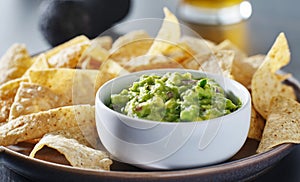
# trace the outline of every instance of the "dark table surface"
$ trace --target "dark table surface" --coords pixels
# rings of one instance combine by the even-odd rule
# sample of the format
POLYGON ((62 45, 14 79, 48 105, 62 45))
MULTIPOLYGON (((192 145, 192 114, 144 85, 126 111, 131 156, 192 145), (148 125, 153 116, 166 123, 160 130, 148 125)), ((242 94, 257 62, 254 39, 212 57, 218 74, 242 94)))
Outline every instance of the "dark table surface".
MULTIPOLYGON (((200 33, 203 37, 212 39, 218 42, 225 38, 228 38, 238 45, 250 55, 261 53, 266 54, 279 32, 285 32, 289 42, 291 53, 291 63, 283 69, 293 74, 296 79, 300 80, 300 61, 298 60, 300 57, 300 13, 299 9, 300 5, 300 1, 296 0, 289 0, 285 1, 279 0, 252 0, 253 11, 253 15, 248 21, 235 25, 219 27, 202 27, 200 33)), ((37 22, 38 18, 38 5, 41 0, 30 0, 26 1, 20 0, 14 0, 8 1, 0 0, 0 54, 2 55, 9 46, 15 42, 22 42, 26 44, 31 53, 35 53, 46 49, 50 47, 44 39, 38 28, 37 22)), ((290 181, 296 182, 300 181, 300 146, 296 146, 294 150, 286 157, 282 160, 273 168, 266 173, 257 178, 255 181, 290 181)), ((0 164, 0 181, 31 181, 23 177, 8 169, 2 164, 0 164)), ((149 9, 148 5, 143 7, 143 3, 150 3, 143 0, 138 2, 134 1, 130 17, 139 18, 148 17, 152 16, 148 11, 142 9, 149 9), (140 12, 148 12, 146 15, 140 12)), ((152 11, 153 12, 159 12, 162 6, 169 6, 171 10, 175 10, 177 1, 172 2, 162 1, 158 4, 153 4, 152 11)), ((162 16, 161 12, 157 14, 153 13, 152 17, 162 16)))

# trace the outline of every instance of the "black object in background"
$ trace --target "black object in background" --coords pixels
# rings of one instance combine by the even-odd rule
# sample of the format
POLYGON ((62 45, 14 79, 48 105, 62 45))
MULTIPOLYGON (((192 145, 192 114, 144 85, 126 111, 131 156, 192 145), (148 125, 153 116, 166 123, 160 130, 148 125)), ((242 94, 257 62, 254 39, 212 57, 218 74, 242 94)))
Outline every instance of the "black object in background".
POLYGON ((39 21, 39 26, 41 31, 43 35, 49 43, 53 46, 60 44, 78 35, 84 34, 90 38, 94 38, 109 28, 115 23, 119 21, 125 17, 128 13, 130 8, 130 0, 63 0, 44 0, 41 5, 39 21))

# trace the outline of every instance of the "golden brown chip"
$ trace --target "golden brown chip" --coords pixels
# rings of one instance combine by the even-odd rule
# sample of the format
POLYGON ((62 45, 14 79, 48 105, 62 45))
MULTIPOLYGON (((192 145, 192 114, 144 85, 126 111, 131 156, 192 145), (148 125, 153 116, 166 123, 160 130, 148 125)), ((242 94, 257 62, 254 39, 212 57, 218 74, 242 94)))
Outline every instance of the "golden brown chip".
POLYGON ((205 55, 210 54, 212 53, 215 46, 216 45, 212 42, 208 40, 203 39, 200 37, 183 36, 179 41, 179 44, 184 44, 188 46, 189 47, 189 51, 193 53, 191 54, 198 55, 205 55))
POLYGON ((75 37, 70 40, 63 43, 53 48, 48 51, 47 51, 44 53, 46 57, 47 60, 64 49, 65 49, 71 46, 79 44, 83 42, 86 42, 90 40, 86 37, 87 36, 81 35, 76 37, 75 37))
POLYGON ((75 68, 78 66, 80 58, 84 52, 88 47, 90 45, 90 41, 85 41, 68 47, 61 50, 47 59, 49 66, 53 68, 75 68))
POLYGON ((29 54, 24 44, 13 44, 8 50, 1 58, 0 61, 0 85, 10 80, 12 80, 21 77, 31 65, 32 65, 33 61, 29 55, 29 54))
POLYGON ((265 120, 258 114, 253 106, 252 105, 251 113, 251 117, 250 126, 248 134, 248 138, 253 139, 258 141, 262 140, 261 139, 265 124, 265 120))
POLYGON ((64 98, 64 95, 59 95, 55 93, 48 88, 40 85, 26 82, 22 82, 17 92, 13 103, 10 110, 9 119, 10 120, 14 119, 22 115, 23 115, 40 112, 40 111, 44 111, 55 108, 67 105, 69 105, 72 103, 68 103, 67 99, 64 98))
POLYGON ((68 100, 67 103, 80 104, 89 104, 94 105, 94 90, 95 86, 94 86, 96 78, 98 71, 94 70, 81 70, 62 68, 64 69, 58 69, 36 70, 32 70, 29 75, 31 83, 34 83, 46 87, 50 89, 55 93, 59 95, 62 95, 68 100))
POLYGON ((208 54, 202 54, 194 56, 194 58, 189 60, 184 61, 182 64, 186 69, 190 69, 201 70, 205 72, 217 74, 221 74, 225 76, 230 78, 232 77, 231 73, 234 56, 234 52, 226 50, 228 51, 222 50, 224 51, 220 51, 208 54))
POLYGON ((161 27, 155 39, 148 52, 147 51, 147 55, 155 55, 163 53, 170 47, 170 45, 177 43, 179 40, 181 35, 180 26, 178 20, 175 15, 173 15, 166 7, 163 9, 165 16, 165 17, 161 27))
POLYGON ((21 116, 1 126, 0 127, 0 145, 4 146, 16 144, 25 141, 42 137, 44 135, 51 132, 62 130, 78 126, 89 125, 95 125, 95 111, 94 106, 88 105, 75 105, 73 106, 68 106, 52 109, 45 111, 40 112, 21 116))
POLYGON ((123 65, 133 58, 138 56, 145 55, 149 49, 153 41, 153 37, 152 39, 145 31, 139 30, 137 31, 133 31, 124 35, 120 37, 114 42, 110 51, 110 54, 109 59, 111 59, 115 60, 118 64, 123 65))
POLYGON ((88 147, 80 143, 72 137, 71 138, 63 134, 55 133, 49 133, 44 136, 35 146, 33 150, 31 151, 30 156, 30 157, 34 157, 36 153, 37 152, 45 146, 56 149, 58 151, 66 157, 66 158, 72 166, 77 167, 93 169, 108 170, 110 170, 110 165, 112 164, 112 160, 110 160, 108 155, 105 152, 88 147))
POLYGON ((29 72, 32 70, 39 70, 48 69, 49 67, 45 54, 41 54, 39 55, 34 59, 34 63, 29 67, 22 77, 27 78, 29 78, 29 72))
POLYGON ((134 72, 138 71, 154 69, 169 68, 182 68, 182 66, 180 64, 173 60, 165 56, 161 55, 144 55, 146 56, 142 56, 134 58, 125 65, 124 66, 125 69, 130 72, 134 72))
POLYGON ((0 123, 6 122, 8 120, 11 106, 13 104, 15 96, 19 87, 21 82, 26 82, 29 80, 25 78, 19 78, 17 79, 8 81, 0 86, 0 123))
POLYGON ((295 95, 293 91, 292 87, 282 84, 282 78, 276 75, 276 71, 282 67, 288 64, 290 59, 290 53, 287 41, 284 34, 280 33, 276 40, 271 49, 268 53, 264 61, 258 69, 253 75, 251 87, 252 91, 252 98, 255 109, 266 119, 268 115, 268 111, 271 99, 275 96, 280 95, 288 97, 295 99, 295 95))
POLYGON ((97 75, 95 84, 94 93, 96 93, 99 88, 106 82, 116 77, 121 75, 125 75, 129 73, 126 69, 125 69, 119 64, 113 60, 110 59, 108 60, 102 64, 99 70, 97 75))
POLYGON ((234 74, 234 79, 242 84, 249 89, 251 89, 251 81, 254 74, 259 67, 262 63, 264 61, 265 55, 256 55, 240 60, 235 66, 233 74, 234 74), (248 69, 245 69, 246 68, 248 69))
POLYGON ((271 101, 269 113, 261 141, 257 150, 258 153, 264 152, 278 145, 285 143, 295 143, 300 144, 300 104, 296 101, 289 98, 277 95, 279 96, 273 97, 271 101))
POLYGON ((99 46, 107 50, 110 50, 112 47, 112 41, 113 41, 111 37, 109 36, 102 36, 94 38, 91 42, 91 44, 94 44, 99 46))

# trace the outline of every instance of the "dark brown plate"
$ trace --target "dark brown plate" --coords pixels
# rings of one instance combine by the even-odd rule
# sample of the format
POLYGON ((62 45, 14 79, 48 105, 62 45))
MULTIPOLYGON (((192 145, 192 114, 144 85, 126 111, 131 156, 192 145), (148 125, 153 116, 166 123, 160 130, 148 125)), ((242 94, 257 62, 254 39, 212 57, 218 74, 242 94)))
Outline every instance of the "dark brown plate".
MULTIPOLYGON (((290 153, 295 146, 294 144, 283 144, 275 148, 264 153, 258 154, 255 153, 259 142, 248 139, 242 148, 234 157, 229 160, 219 164, 198 168, 180 170, 164 171, 145 171, 123 163, 115 162, 112 167, 112 171, 104 171, 84 169, 73 167, 71 167, 63 156, 54 150, 46 148, 37 153, 37 159, 32 159, 27 156, 34 144, 29 143, 21 143, 15 146, 3 147, 0 146, 0 164, 3 163, 6 167, 35 181, 54 181, 58 180, 63 181, 90 181, 120 181, 124 182, 129 181, 198 181, 246 181, 255 178, 269 169, 285 156, 290 153)), ((286 84, 293 86, 299 102, 300 99, 300 89, 299 84, 296 79, 291 78, 286 81, 286 84)))

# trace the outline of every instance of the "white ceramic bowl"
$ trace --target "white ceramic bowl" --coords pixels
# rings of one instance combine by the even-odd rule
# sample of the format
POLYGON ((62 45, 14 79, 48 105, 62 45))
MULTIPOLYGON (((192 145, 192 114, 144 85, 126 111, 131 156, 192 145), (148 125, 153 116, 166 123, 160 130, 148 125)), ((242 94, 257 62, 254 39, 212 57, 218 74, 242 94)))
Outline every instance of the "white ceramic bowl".
POLYGON ((218 163, 228 159, 238 152, 246 140, 250 124, 251 108, 251 98, 247 89, 239 83, 233 80, 217 75, 205 73, 199 71, 179 69, 162 69, 158 70, 151 70, 132 73, 112 80, 104 84, 98 91, 96 97, 96 122, 98 134, 104 147, 118 160, 146 169, 178 169, 196 167, 218 163), (111 94, 119 93, 122 89, 127 88, 143 74, 153 74, 162 75, 168 72, 180 72, 178 73, 190 72, 194 77, 199 77, 203 76, 215 79, 228 93, 230 91, 242 101, 242 107, 236 111, 227 115, 214 119, 198 122, 186 122, 182 123, 160 122, 133 118, 117 112, 106 106, 110 99, 111 94))

